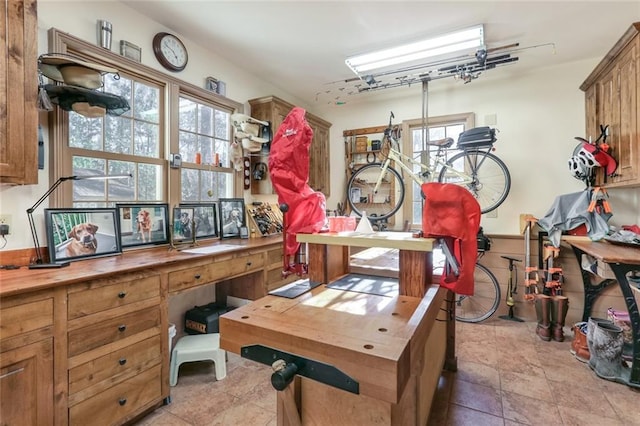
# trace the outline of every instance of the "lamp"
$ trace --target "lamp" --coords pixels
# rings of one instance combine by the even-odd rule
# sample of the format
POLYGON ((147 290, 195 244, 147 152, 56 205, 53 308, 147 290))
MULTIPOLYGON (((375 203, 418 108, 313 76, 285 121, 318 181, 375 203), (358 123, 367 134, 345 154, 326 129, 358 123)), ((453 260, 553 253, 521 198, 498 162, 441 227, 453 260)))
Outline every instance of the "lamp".
POLYGON ((33 213, 36 208, 50 196, 61 183, 70 180, 106 180, 128 178, 134 177, 131 173, 124 175, 96 176, 76 176, 60 177, 36 202, 32 207, 26 210, 36 253, 36 262, 29 265, 29 269, 52 268, 58 268, 68 266, 70 262, 50 263, 44 263, 38 238, 33 217, 33 213))
POLYGON ((483 24, 470 28, 395 47, 374 52, 350 57, 345 60, 346 65, 357 75, 364 72, 434 57, 463 50, 482 48, 484 44, 484 37, 483 24))

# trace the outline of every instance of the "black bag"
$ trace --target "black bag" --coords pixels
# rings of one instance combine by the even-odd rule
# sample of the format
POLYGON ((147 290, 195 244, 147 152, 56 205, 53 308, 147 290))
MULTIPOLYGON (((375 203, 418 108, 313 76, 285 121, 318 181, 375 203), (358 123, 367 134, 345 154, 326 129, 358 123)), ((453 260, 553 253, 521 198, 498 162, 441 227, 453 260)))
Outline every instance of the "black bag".
POLYGON ((483 126, 467 130, 461 133, 456 146, 460 149, 476 149, 489 147, 496 141, 495 130, 487 126, 483 126))

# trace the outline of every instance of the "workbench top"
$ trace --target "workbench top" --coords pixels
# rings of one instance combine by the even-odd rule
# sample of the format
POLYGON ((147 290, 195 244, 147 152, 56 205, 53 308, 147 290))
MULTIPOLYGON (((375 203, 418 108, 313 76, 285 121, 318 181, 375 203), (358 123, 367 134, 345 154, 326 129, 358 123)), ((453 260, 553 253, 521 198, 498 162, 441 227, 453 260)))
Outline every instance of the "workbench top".
POLYGON ((297 234, 297 242, 320 244, 361 247, 374 247, 396 249, 428 252, 433 250, 434 243, 434 239, 413 237, 413 234, 409 232, 376 232, 370 233, 348 232, 341 232, 337 233, 297 234))

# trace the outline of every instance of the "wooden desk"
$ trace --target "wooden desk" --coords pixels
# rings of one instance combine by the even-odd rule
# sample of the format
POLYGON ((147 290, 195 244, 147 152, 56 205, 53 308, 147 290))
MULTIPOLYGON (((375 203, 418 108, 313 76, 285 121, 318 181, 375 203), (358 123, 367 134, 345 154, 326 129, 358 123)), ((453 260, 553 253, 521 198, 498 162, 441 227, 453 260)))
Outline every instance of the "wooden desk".
MULTIPOLYGON (((434 392, 448 353, 447 344, 452 355, 454 342, 447 333, 454 317, 450 310, 446 289, 430 283, 431 268, 421 267, 431 261, 432 239, 409 239, 411 235, 385 235, 381 233, 367 237, 330 234, 300 234, 297 241, 309 243, 309 274, 311 279, 319 279, 326 284, 347 271, 349 245, 398 248, 404 253, 400 265, 400 292, 418 292, 422 296, 401 294, 389 297, 332 289, 322 285, 294 299, 268 296, 223 315, 220 320, 221 346, 227 350, 242 354, 252 345, 259 345, 335 367, 360 386, 356 394, 298 375, 284 391, 278 393, 278 424, 330 424, 351 425, 374 424, 386 425, 407 424, 424 425, 427 421, 434 392), (414 258, 419 265, 410 263, 414 258)), ((454 368, 455 362, 450 360, 448 365, 454 368)))
MULTIPOLYGON (((586 254, 608 264, 611 268, 621 289, 630 317, 633 338, 632 349, 632 362, 631 373, 628 385, 640 388, 640 315, 637 302, 626 275, 633 271, 640 271, 640 248, 611 244, 607 242, 594 242, 581 240, 567 239, 567 243, 572 246, 579 265, 581 265, 582 255, 586 254)), ((582 271, 584 287, 585 301, 584 306, 583 321, 587 321, 590 315, 591 306, 601 291, 611 283, 609 279, 596 286, 591 286, 591 277, 587 271, 582 271)))

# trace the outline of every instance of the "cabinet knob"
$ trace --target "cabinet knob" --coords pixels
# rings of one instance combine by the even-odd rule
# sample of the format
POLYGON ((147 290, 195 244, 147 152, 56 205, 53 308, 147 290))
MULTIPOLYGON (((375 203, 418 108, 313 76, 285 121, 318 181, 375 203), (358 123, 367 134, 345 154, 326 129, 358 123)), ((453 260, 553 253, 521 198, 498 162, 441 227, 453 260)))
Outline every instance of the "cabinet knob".
POLYGON ((122 359, 118 359, 120 360, 118 361, 121 366, 125 365, 127 361, 126 358, 120 358, 122 359))
POLYGON ((194 277, 196 278, 194 279, 200 279, 201 277, 201 275, 200 274, 196 274, 194 277))
POLYGON ((124 332, 126 329, 126 325, 123 324, 118 326, 118 330, 121 332, 124 332))
POLYGON ((120 398, 118 401, 118 402, 120 406, 124 406, 126 404, 127 400, 126 398, 120 398))
POLYGON ((246 263, 247 266, 251 266, 252 265, 252 261, 251 263, 250 261, 246 263))
POLYGON ((118 297, 122 299, 125 298, 126 294, 126 292, 122 291, 118 293, 118 297))

